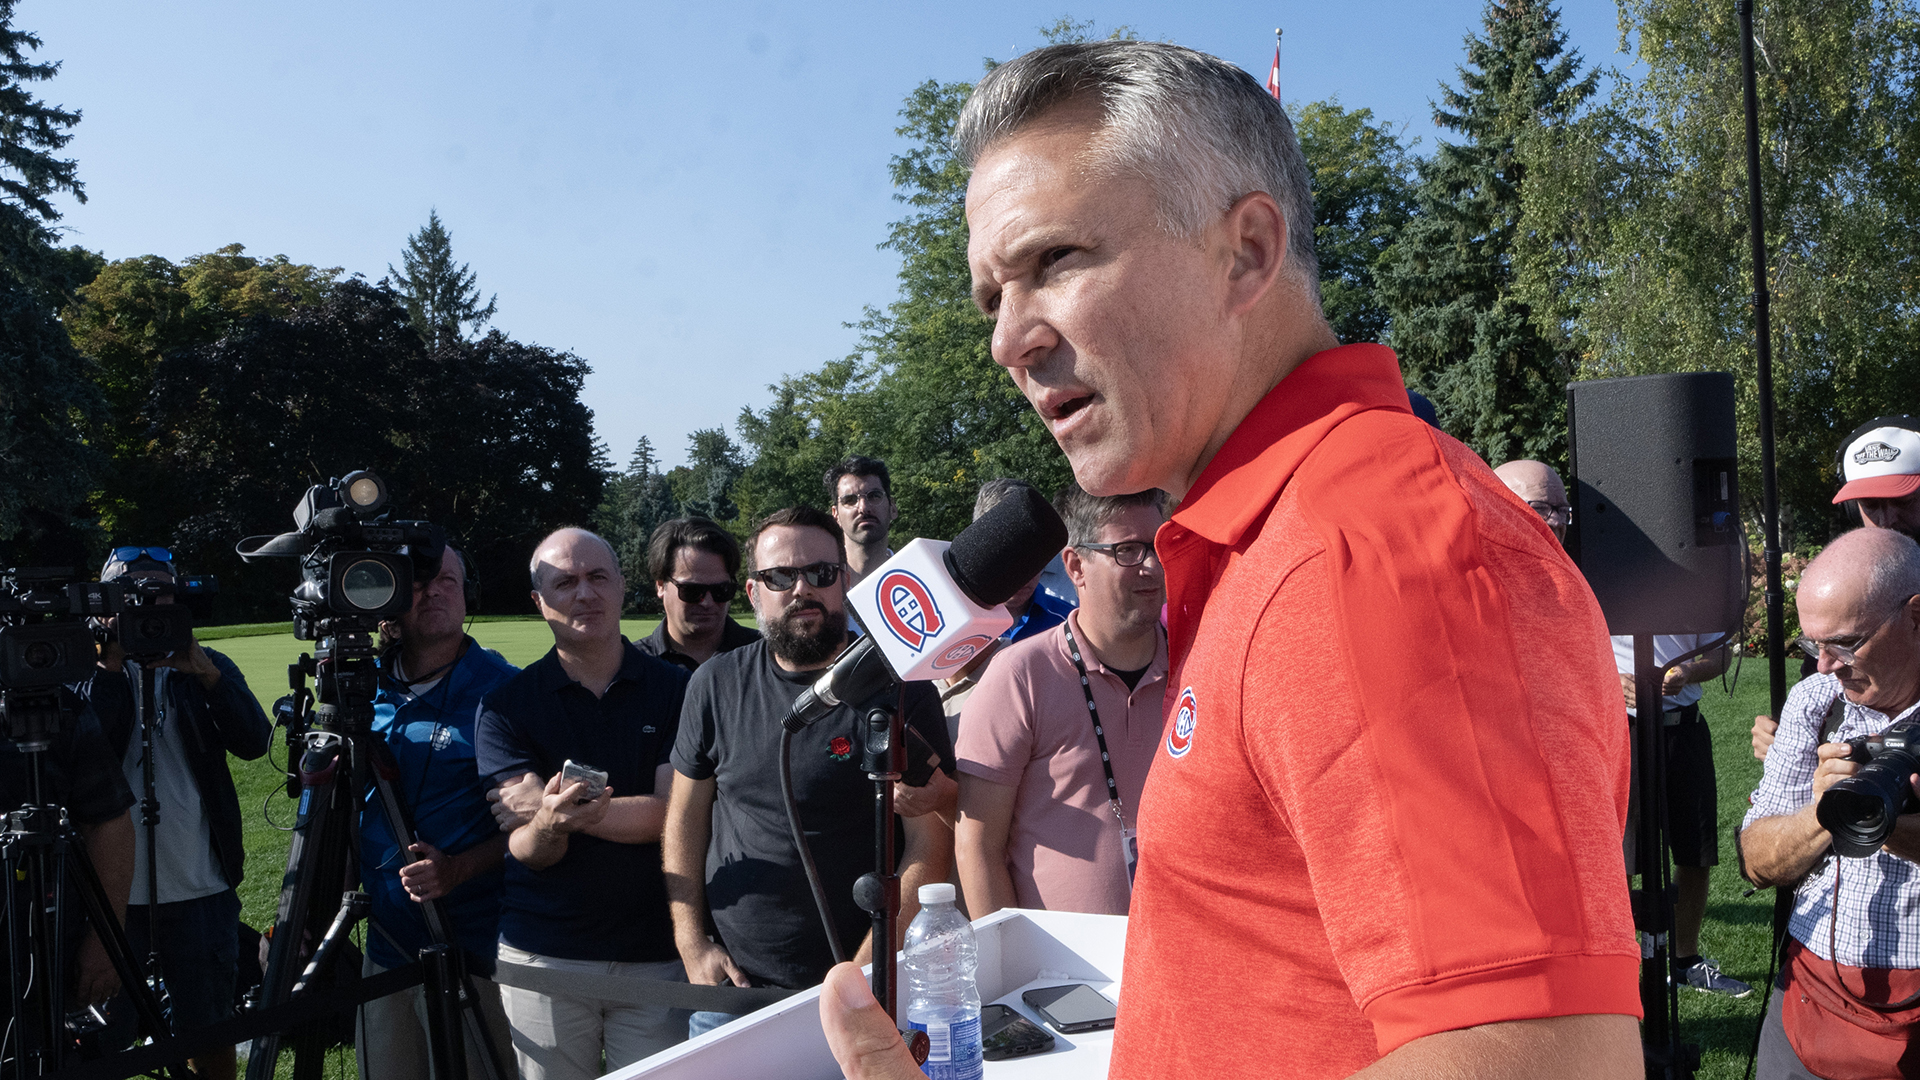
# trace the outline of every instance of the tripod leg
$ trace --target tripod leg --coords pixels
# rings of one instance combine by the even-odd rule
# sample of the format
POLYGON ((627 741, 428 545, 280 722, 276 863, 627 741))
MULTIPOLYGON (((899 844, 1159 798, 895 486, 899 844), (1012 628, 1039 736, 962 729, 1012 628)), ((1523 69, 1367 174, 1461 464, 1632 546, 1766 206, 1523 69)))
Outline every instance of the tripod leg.
MULTIPOLYGON (((300 763, 302 780, 301 813, 291 843, 267 965, 256 1004, 263 1007, 280 1004, 290 997, 295 980, 306 966, 301 956, 309 929, 329 916, 328 904, 345 888, 350 820, 356 801, 349 790, 351 770, 344 739, 328 731, 310 731, 300 763)), ((278 1054, 283 1041, 292 1041, 296 1052, 296 1074, 309 1073, 301 1080, 317 1080, 326 1038, 320 1025, 308 1025, 289 1036, 274 1034, 255 1039, 248 1062, 247 1080, 273 1080, 278 1054)))

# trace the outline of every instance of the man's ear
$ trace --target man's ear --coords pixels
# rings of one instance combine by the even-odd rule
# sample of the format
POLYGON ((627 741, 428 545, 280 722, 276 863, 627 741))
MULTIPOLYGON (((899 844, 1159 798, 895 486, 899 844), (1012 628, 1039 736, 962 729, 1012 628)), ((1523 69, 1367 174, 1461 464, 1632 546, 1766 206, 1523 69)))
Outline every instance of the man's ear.
POLYGON ((1244 314, 1272 289, 1282 273, 1287 253, 1287 219, 1268 192, 1255 191, 1244 195, 1228 209, 1219 226, 1231 263, 1228 269, 1228 310, 1234 314, 1244 314))
POLYGON ((1084 588, 1084 561, 1076 548, 1070 546, 1062 549, 1061 556, 1063 568, 1077 589, 1084 588))

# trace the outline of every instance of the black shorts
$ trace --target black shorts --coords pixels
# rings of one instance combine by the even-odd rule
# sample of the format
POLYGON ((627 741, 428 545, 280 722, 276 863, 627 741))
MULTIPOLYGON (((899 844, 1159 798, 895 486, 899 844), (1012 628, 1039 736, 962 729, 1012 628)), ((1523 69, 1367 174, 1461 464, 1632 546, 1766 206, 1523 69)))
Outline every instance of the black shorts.
POLYGON ((1685 710, 1690 719, 1665 728, 1669 844, 1674 865, 1686 867, 1713 867, 1719 862, 1717 789, 1710 729, 1698 713, 1697 705, 1685 710))

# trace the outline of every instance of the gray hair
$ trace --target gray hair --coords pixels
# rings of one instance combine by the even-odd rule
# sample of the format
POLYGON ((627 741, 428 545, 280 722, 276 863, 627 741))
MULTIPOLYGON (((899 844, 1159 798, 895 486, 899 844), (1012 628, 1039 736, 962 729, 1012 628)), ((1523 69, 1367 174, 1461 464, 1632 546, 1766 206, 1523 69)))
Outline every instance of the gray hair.
POLYGON ((1014 478, 996 478, 983 483, 978 490, 972 513, 972 520, 976 521, 1008 497, 1021 490, 1038 490, 1026 481, 1014 478))
POLYGON ((1076 547, 1097 542, 1098 531, 1126 509, 1138 506, 1153 507, 1164 521, 1167 514, 1168 496, 1164 491, 1153 489, 1137 493, 1107 496, 1094 496, 1085 491, 1077 482, 1069 481, 1054 499, 1054 506, 1067 526, 1069 545, 1076 547))
POLYGON ((1863 602, 1868 612, 1890 615, 1896 607, 1905 603, 1909 598, 1920 594, 1920 546, 1913 539, 1893 530, 1875 529, 1875 533, 1885 534, 1872 538, 1893 549, 1872 560, 1863 592, 1863 602))
POLYGON ((563 527, 550 534, 539 543, 530 559, 529 569, 532 588, 536 591, 543 589, 540 573, 542 564, 539 559, 540 551, 559 534, 569 532, 578 533, 597 542, 606 549, 616 571, 620 570, 620 561, 617 551, 609 541, 595 533, 585 529, 574 527, 563 527))
POLYGON ((1285 110, 1251 75, 1224 60, 1173 44, 1142 41, 1103 41, 1045 46, 999 66, 982 79, 963 108, 952 137, 956 153, 970 168, 990 148, 1058 107, 1089 99, 1098 100, 1103 120, 1087 164, 1096 175, 1131 174, 1147 179, 1157 191, 1162 226, 1173 235, 1195 240, 1243 195, 1260 190, 1273 197, 1287 221, 1287 262, 1317 304, 1320 297, 1309 171, 1285 110))

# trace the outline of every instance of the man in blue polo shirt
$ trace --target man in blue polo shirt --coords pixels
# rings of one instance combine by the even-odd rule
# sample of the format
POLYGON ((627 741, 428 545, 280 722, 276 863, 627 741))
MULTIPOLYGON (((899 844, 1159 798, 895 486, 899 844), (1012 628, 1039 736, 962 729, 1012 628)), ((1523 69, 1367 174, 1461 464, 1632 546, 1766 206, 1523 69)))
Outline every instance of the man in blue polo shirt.
MULTIPOLYGON (((415 587, 412 608, 385 626, 373 730, 384 738, 398 768, 397 795, 410 812, 416 839, 402 846, 371 793, 361 820, 361 875, 372 905, 365 969, 369 975, 411 962, 432 940, 420 904, 438 899, 459 948, 501 1062, 512 1061, 506 1021, 493 975, 507 838, 497 830, 486 797, 488 784, 475 765, 475 720, 480 698, 518 672, 516 668, 463 633, 471 589, 463 556, 449 545, 434 578, 415 587)), ((419 986, 367 1003, 360 1013, 356 1046, 361 1080, 425 1080, 429 1076, 424 995, 419 986)), ((477 1076, 483 1048, 468 1040, 469 1067, 477 1076)))
MULTIPOLYGON (((671 775, 669 760, 688 677, 679 667, 647 655, 621 636, 619 621, 626 586, 611 545, 588 531, 564 528, 538 545, 531 566, 534 600, 555 635, 554 649, 484 699, 478 722, 480 771, 513 792, 537 783, 540 799, 522 814, 514 796, 501 797, 503 827, 511 829, 499 942, 500 963, 639 979, 685 981, 671 930, 659 845, 671 775), (607 773, 605 790, 590 800, 587 784, 561 776, 567 760, 607 773)), ((685 1039, 687 1013, 660 1006, 636 1006, 575 994, 543 994, 507 985, 502 995, 523 1080, 591 1080, 685 1039)))

